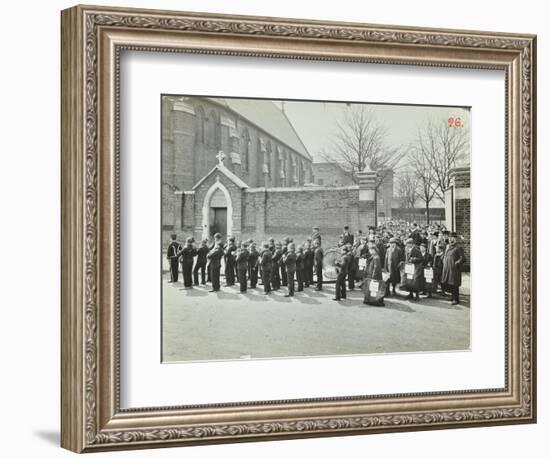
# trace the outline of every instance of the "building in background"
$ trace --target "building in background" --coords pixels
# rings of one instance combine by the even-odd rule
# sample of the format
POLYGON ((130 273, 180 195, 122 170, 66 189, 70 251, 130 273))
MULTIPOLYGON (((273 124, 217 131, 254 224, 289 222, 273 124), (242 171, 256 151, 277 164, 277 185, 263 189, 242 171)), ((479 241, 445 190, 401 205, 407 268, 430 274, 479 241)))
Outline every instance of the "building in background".
POLYGON ((320 186, 348 186, 354 184, 350 173, 345 170, 342 166, 335 162, 315 162, 312 164, 313 176, 313 183, 320 186))

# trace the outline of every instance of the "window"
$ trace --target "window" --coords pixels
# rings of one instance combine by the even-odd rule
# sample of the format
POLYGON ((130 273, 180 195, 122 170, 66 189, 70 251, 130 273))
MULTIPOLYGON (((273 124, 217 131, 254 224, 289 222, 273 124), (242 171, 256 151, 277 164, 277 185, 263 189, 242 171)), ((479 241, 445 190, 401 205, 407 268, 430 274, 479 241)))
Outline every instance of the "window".
POLYGON ((218 153, 219 141, 219 122, 217 114, 214 110, 210 110, 206 119, 205 137, 205 141, 207 145, 214 148, 216 154, 218 153))
POLYGON ((198 143, 205 144, 205 114, 203 108, 200 106, 195 109, 196 115, 196 140, 198 143))
POLYGON ((250 136, 248 131, 249 130, 245 128, 241 136, 240 149, 241 159, 241 163, 243 170, 249 170, 249 154, 250 140, 250 136))
POLYGON ((319 185, 324 185, 324 179, 321 179, 321 178, 317 180, 319 185))
POLYGON ((271 161, 272 153, 271 142, 268 142, 267 145, 267 149, 265 159, 265 164, 267 167, 267 173, 270 178, 271 174, 271 161))

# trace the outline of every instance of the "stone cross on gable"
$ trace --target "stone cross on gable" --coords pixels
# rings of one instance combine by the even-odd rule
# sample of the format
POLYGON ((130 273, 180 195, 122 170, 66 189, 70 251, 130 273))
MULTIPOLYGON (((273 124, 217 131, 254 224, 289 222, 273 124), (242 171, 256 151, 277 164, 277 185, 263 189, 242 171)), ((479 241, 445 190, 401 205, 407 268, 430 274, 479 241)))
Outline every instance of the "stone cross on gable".
POLYGON ((217 165, 224 165, 224 161, 226 157, 225 153, 224 152, 220 150, 216 156, 217 160, 218 158, 219 164, 217 165))

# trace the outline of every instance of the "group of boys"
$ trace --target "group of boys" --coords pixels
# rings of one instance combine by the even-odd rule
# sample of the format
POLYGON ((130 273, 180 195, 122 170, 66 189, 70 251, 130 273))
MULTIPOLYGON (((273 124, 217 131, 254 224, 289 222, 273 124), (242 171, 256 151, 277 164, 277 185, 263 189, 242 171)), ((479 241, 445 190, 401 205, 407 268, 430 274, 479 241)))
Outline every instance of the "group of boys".
MULTIPOLYGON (((419 300, 419 294, 430 296, 440 288, 443 296, 450 291, 452 304, 459 304, 459 288, 461 284, 461 268, 465 261, 464 252, 458 241, 457 234, 439 226, 420 228, 417 223, 410 223, 392 221, 375 227, 369 227, 366 235, 359 229, 354 236, 346 225, 338 241, 341 255, 335 262, 337 276, 334 300, 339 301, 346 298, 347 290, 355 290, 355 282, 360 281, 363 288, 371 280, 384 281, 383 297, 396 296, 396 287, 408 291, 408 299, 419 300), (431 267, 432 277, 427 279, 424 272, 431 267)), ((168 247, 167 258, 170 262, 171 282, 177 282, 180 262, 183 270, 184 287, 188 288, 199 284, 199 272, 202 285, 212 283, 211 292, 220 291, 220 278, 223 261, 226 286, 232 286, 239 282, 240 293, 246 293, 248 286, 255 289, 260 278, 265 295, 284 287, 288 288, 286 298, 294 295, 296 281, 298 293, 313 284, 318 292, 323 286, 323 259, 325 254, 321 246, 321 235, 318 227, 314 227, 311 236, 301 245, 297 245, 290 236, 277 243, 272 237, 258 248, 253 239, 236 243, 234 236, 229 236, 225 243, 218 232, 211 241, 203 239, 198 248, 192 238, 188 238, 183 247, 176 239, 176 235, 172 234, 172 241, 168 247)))
POLYGON ((313 284, 317 291, 322 290, 323 280, 323 253, 319 228, 315 227, 311 236, 302 245, 298 245, 288 236, 279 243, 272 238, 262 244, 259 250, 253 239, 236 243, 235 237, 229 236, 224 243, 221 234, 216 233, 212 241, 202 240, 199 247, 195 247, 194 238, 187 238, 183 247, 177 240, 176 234, 171 235, 172 240, 168 247, 167 258, 170 264, 170 282, 177 282, 180 262, 182 266, 184 286, 188 288, 199 285, 199 272, 201 284, 212 283, 211 293, 221 290, 220 279, 223 260, 225 280, 225 286, 234 286, 237 282, 240 287, 240 293, 246 293, 248 287, 256 288, 260 278, 265 295, 284 287, 288 288, 286 297, 294 296, 296 281, 298 293, 313 284))

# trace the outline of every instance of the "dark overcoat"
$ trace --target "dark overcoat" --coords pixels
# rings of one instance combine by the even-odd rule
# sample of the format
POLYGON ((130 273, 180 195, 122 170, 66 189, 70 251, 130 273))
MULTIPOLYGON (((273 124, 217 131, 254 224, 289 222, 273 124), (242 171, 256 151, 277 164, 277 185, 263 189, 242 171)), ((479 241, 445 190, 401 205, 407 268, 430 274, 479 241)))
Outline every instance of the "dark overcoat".
POLYGON ((409 263, 414 265, 414 272, 412 278, 408 278, 403 270, 403 283, 408 291, 413 292, 419 292, 423 289, 424 285, 424 273, 423 256, 418 247, 414 246, 405 254, 405 262, 409 263))
POLYGON ((400 247, 396 244, 395 248, 388 248, 386 253, 384 266, 384 270, 390 274, 389 282, 396 283, 400 283, 401 279, 401 266, 405 259, 404 252, 400 247))
POLYGON ((441 282, 444 284, 452 286, 461 286, 461 278, 462 266, 464 263, 464 253, 462 247, 461 247, 455 243, 454 245, 449 244, 446 249, 443 261, 443 266, 441 282))

